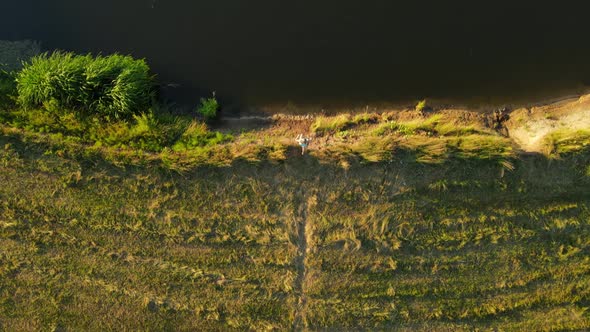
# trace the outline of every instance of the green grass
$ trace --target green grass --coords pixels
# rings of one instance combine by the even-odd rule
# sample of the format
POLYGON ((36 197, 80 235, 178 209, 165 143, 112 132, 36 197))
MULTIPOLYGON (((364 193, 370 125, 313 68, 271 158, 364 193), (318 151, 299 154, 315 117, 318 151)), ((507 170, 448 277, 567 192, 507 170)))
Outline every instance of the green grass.
POLYGON ((59 155, 50 145, 6 132, 0 139, 0 240, 0 320, 4 330, 46 329, 101 330, 117 329, 162 330, 297 329, 495 330, 520 330, 590 329, 590 315, 586 309, 590 296, 590 239, 590 178, 583 177, 590 155, 578 160, 516 159, 514 171, 501 175, 502 166, 486 159, 472 164, 453 158, 443 164, 408 163, 407 156, 397 155, 391 162, 364 164, 352 161, 347 170, 309 158, 288 159, 282 164, 234 162, 231 167, 199 167, 175 173, 161 167, 116 165, 100 157, 59 155), (305 273, 300 279, 301 221, 306 221, 307 254, 304 259, 305 273))
MULTIPOLYGON (((155 153, 150 158, 157 159, 173 168, 177 166, 190 167, 203 163, 227 166, 237 160, 261 161, 266 160, 280 161, 285 160, 289 147, 279 134, 278 138, 271 128, 263 132, 249 132, 233 135, 212 131, 205 125, 186 117, 172 116, 158 109, 138 116, 129 121, 101 122, 99 118, 86 116, 69 111, 64 111, 51 104, 46 104, 45 108, 34 110, 16 110, 0 113, 5 123, 12 127, 22 128, 30 134, 38 133, 51 135, 41 138, 47 141, 56 138, 55 144, 62 145, 61 140, 66 142, 65 150, 85 150, 84 144, 96 147, 123 149, 132 154, 138 150, 155 153)), ((440 116, 434 116, 423 121, 418 120, 405 123, 405 128, 412 128, 411 133, 392 132, 375 136, 375 131, 382 127, 382 123, 371 123, 376 118, 363 115, 357 117, 347 116, 349 123, 356 121, 366 125, 337 132, 333 135, 339 140, 321 150, 311 150, 311 154, 322 160, 339 162, 348 159, 371 163, 387 162, 399 158, 418 163, 439 164, 455 160, 474 161, 491 161, 505 165, 509 169, 515 154, 509 139, 479 129, 474 132, 466 129, 474 126, 455 126, 454 135, 440 136, 433 134, 441 126, 447 128, 450 123, 442 121, 440 116)), ((333 124, 345 117, 337 115, 336 119, 327 118, 326 122, 333 124)), ((314 124, 325 121, 319 117, 314 124)), ((118 151, 110 151, 116 155, 118 151)))
POLYGON ((416 111, 421 112, 427 107, 427 100, 425 99, 420 101, 416 104, 415 109, 416 111))
POLYGON ((439 125, 434 119, 439 117, 434 117, 425 121, 414 121, 401 124, 391 123, 379 124, 365 132, 357 133, 358 140, 352 143, 345 142, 337 145, 328 147, 323 155, 337 159, 356 156, 367 162, 379 162, 390 161, 403 156, 408 157, 411 162, 438 164, 454 160, 476 161, 489 160, 501 163, 508 163, 516 157, 512 144, 509 139, 480 130, 471 130, 471 126, 467 127, 454 127, 453 135, 438 136, 437 128, 441 127, 448 128, 447 124, 439 125), (391 131, 384 131, 383 128, 396 128, 391 131))
POLYGON ((146 61, 116 54, 107 56, 76 55, 72 53, 54 52, 50 54, 46 53, 33 57, 16 76, 19 104, 27 108, 36 108, 46 103, 55 102, 61 107, 72 109, 81 109, 88 114, 99 115, 107 119, 131 118, 131 116, 145 112, 152 106, 154 99, 153 79, 146 61))
POLYGON ((218 329, 231 327, 247 329, 289 328, 295 296, 288 285, 294 270, 291 261, 296 251, 290 241, 290 192, 279 193, 263 178, 242 178, 227 171, 199 171, 179 177, 149 169, 121 170, 103 165, 96 168, 35 150, 34 146, 25 147, 18 142, 8 143, 2 138, 4 148, 0 164, 2 181, 27 190, 15 197, 5 185, 0 191, 0 246, 2 250, 0 257, 0 314, 3 328, 10 330, 57 328, 87 329, 218 329))
POLYGON ((543 155, 519 155, 509 140, 474 124, 459 124, 439 115, 411 121, 390 123, 371 113, 317 118, 310 124, 332 145, 314 147, 303 157, 295 145, 285 142, 284 124, 234 135, 218 133, 189 117, 175 116, 157 108, 125 120, 105 122, 82 111, 68 109, 53 101, 25 111, 14 106, 0 112, 0 329, 5 330, 304 330, 357 330, 362 329, 424 331, 467 330, 590 330, 590 194, 590 155, 585 147, 586 132, 556 132, 550 137, 554 159, 543 155))
MULTIPOLYGON (((452 168, 425 166, 411 169, 395 166, 381 176, 362 169, 347 176, 347 181, 338 181, 319 191, 318 204, 308 216, 314 226, 309 272, 307 317, 309 326, 316 327, 336 326, 352 329, 361 327, 383 329, 394 327, 412 330, 469 330, 476 329, 513 330, 587 328, 590 318, 585 308, 588 299, 590 262, 587 257, 590 231, 590 198, 585 192, 587 182, 570 191, 565 188, 548 196, 546 191, 559 189, 558 184, 542 182, 560 171, 549 168, 548 174, 542 174, 544 166, 525 163, 519 166, 527 168, 502 180, 498 171, 485 166, 476 168, 456 165, 452 168), (540 177, 534 181, 529 176, 540 177)), ((578 172, 570 169, 570 177, 575 178, 578 172)))
POLYGON ((435 115, 425 119, 419 119, 411 121, 403 122, 398 122, 392 121, 383 123, 374 129, 373 133, 378 136, 382 136, 389 133, 398 133, 402 135, 414 135, 418 133, 430 134, 434 134, 436 131, 435 127, 437 126, 440 121, 442 117, 441 115, 435 115))
POLYGON ((548 155, 557 156, 575 154, 587 151, 590 147, 590 130, 558 130, 547 135, 544 139, 545 150, 548 155))
MULTIPOLYGON (((232 140, 232 136, 212 131, 204 124, 196 123, 191 117, 172 115, 165 109, 153 108, 140 115, 133 115, 132 119, 106 122, 100 116, 64 109, 55 102, 45 103, 43 107, 34 109, 24 109, 12 107, 4 111, 0 111, 0 122, 10 127, 24 129, 28 135, 36 135, 50 140, 54 137, 80 145, 79 149, 85 149, 84 145, 92 145, 96 147, 103 147, 159 152, 169 149, 176 151, 185 151, 201 147, 211 148, 216 145, 226 143, 232 140)), ((76 149, 75 145, 69 148, 76 149)))
POLYGON ((437 114, 425 119, 419 119, 405 122, 391 121, 381 123, 373 129, 372 135, 381 136, 393 133, 397 133, 405 136, 420 134, 442 136, 463 136, 473 134, 490 135, 490 131, 475 125, 462 125, 454 123, 454 121, 447 119, 442 115, 437 114))
POLYGON ((328 134, 334 134, 354 127, 359 125, 378 122, 380 118, 377 114, 365 113, 353 115, 347 114, 341 114, 333 117, 321 116, 316 117, 310 128, 311 132, 319 135, 328 134))
POLYGON ((181 129, 174 123, 163 123, 158 120, 153 113, 149 113, 139 116, 135 115, 133 121, 129 122, 125 121, 117 122, 102 126, 95 123, 94 128, 89 138, 91 142, 94 141, 97 146, 105 145, 120 148, 129 147, 142 150, 156 152, 160 151, 167 145, 172 144, 171 140, 181 129))
POLYGON ((346 114, 342 114, 335 117, 328 117, 320 116, 316 118, 314 122, 311 126, 311 131, 316 134, 327 133, 335 133, 339 131, 344 130, 352 124, 350 115, 346 114))
POLYGON ((231 135, 225 135, 219 132, 211 132, 205 124, 199 123, 193 121, 182 134, 181 138, 171 147, 175 151, 183 151, 192 149, 198 147, 202 147, 210 145, 215 145, 231 141, 232 137, 231 135))

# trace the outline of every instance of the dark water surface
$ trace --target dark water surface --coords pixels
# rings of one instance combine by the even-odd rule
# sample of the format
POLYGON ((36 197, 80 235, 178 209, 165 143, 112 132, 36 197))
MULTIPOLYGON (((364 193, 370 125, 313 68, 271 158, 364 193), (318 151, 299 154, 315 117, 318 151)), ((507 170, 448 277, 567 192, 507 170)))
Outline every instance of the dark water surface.
POLYGON ((513 1, 512 5, 494 1, 451 2, 447 1, 360 1, 176 0, 0 0, 0 39, 33 39, 41 41, 46 49, 56 48, 80 52, 127 53, 146 58, 162 82, 180 84, 179 88, 166 89, 178 100, 191 103, 214 90, 223 98, 253 104, 285 103, 289 101, 304 104, 357 104, 427 97, 442 97, 460 100, 478 98, 491 101, 556 94, 558 90, 579 88, 590 83, 590 23, 587 7, 558 1, 551 5, 513 1))

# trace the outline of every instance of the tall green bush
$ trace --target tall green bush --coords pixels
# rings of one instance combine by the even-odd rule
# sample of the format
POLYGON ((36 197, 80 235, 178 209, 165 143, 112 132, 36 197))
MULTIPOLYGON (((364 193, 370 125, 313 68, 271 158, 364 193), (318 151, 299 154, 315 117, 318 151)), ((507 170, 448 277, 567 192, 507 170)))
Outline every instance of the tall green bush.
POLYGON ((53 100, 58 102, 63 107, 74 108, 112 118, 129 118, 134 114, 138 114, 145 111, 151 106, 154 97, 153 78, 149 72, 149 67, 144 60, 136 60, 129 56, 115 55, 93 57, 89 55, 75 55, 71 53, 55 52, 51 54, 42 54, 33 58, 30 62, 25 64, 22 70, 17 77, 18 102, 25 107, 36 107, 53 100))

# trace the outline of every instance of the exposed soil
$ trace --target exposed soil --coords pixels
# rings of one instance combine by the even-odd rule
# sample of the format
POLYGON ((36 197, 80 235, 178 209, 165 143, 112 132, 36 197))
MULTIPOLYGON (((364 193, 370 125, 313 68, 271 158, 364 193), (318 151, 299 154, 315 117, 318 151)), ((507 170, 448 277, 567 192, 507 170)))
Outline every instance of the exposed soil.
POLYGON ((585 95, 578 98, 565 100, 544 106, 518 109, 511 113, 510 120, 505 124, 508 130, 509 135, 522 150, 528 152, 542 152, 543 148, 543 139, 550 133, 562 129, 571 129, 573 130, 590 128, 590 95, 585 95))
MULTIPOLYGON (((550 133, 562 129, 590 129, 590 95, 584 95, 580 97, 570 97, 539 106, 534 106, 516 109, 509 114, 509 120, 503 123, 504 129, 497 131, 501 134, 509 136, 522 151, 529 152, 543 152, 543 138, 550 133)), ((294 140, 299 133, 312 137, 310 149, 315 150, 321 150, 337 141, 341 143, 343 139, 332 135, 314 136, 310 131, 310 127, 314 120, 315 115, 292 115, 276 114, 272 116, 249 116, 237 118, 223 118, 218 124, 216 129, 226 132, 238 132, 244 130, 254 130, 261 131, 268 136, 272 136, 280 142, 294 147, 288 151, 288 157, 295 157, 301 154, 294 140)), ((483 113, 481 109, 475 110, 452 108, 446 108, 421 112, 412 109, 386 110, 380 110, 382 119, 402 122, 428 118, 433 115, 438 114, 458 125, 474 125, 479 127, 494 128, 495 124, 493 119, 492 110, 483 113)), ((346 138, 347 142, 354 143, 356 138, 352 135, 346 138)))

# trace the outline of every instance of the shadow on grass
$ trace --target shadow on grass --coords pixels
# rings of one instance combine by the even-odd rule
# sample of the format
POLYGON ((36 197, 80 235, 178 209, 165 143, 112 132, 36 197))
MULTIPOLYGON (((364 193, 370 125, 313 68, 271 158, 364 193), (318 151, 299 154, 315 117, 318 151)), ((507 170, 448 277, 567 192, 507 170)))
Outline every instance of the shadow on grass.
POLYGON ((345 165, 337 160, 327 160, 309 153, 301 154, 301 149, 297 145, 287 146, 284 160, 275 160, 263 159, 254 161, 243 158, 236 158, 224 166, 206 163, 189 165, 181 170, 153 155, 107 155, 80 147, 75 149, 46 142, 32 141, 18 134, 0 135, 0 149, 7 146, 16 151, 20 157, 29 164, 38 159, 53 155, 58 158, 76 161, 85 168, 101 169, 120 174, 128 172, 141 172, 154 169, 163 174, 177 174, 181 176, 201 176, 205 178, 212 172, 217 172, 249 175, 266 173, 278 176, 291 176, 300 181, 311 181, 319 185, 336 181, 355 183, 362 179, 381 185, 394 182, 414 189, 421 193, 446 194, 454 192, 466 192, 481 193, 491 190, 501 190, 514 196, 527 195, 534 191, 566 192, 578 188, 586 188, 590 183, 590 151, 560 156, 560 158, 549 158, 539 153, 517 154, 515 159, 511 160, 514 169, 506 169, 501 158, 480 159, 476 158, 462 158, 454 154, 436 163, 421 163, 422 151, 414 149, 398 148, 385 160, 377 162, 369 162, 354 155, 348 155, 345 165))

